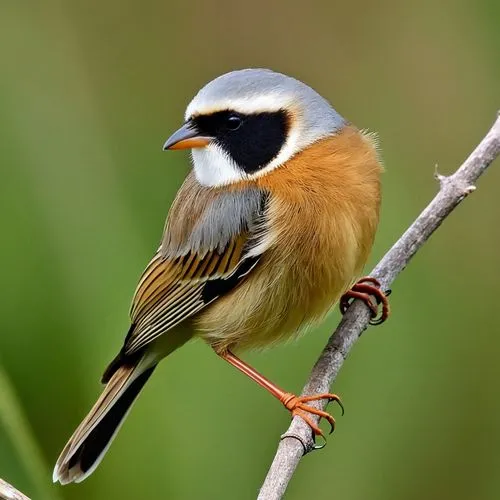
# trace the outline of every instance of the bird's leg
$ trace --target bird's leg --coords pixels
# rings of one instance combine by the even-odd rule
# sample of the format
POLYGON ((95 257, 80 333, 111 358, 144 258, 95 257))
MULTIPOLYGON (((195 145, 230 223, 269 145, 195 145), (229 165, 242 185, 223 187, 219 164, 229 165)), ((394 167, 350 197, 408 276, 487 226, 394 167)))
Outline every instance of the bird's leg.
POLYGON ((360 279, 341 297, 339 304, 341 313, 344 314, 347 310, 354 299, 359 299, 363 301, 371 311, 372 318, 369 323, 372 325, 378 325, 384 322, 388 317, 390 313, 390 308, 388 298, 390 290, 383 292, 379 281, 375 278, 367 276, 360 279), (382 310, 379 316, 378 307, 381 304, 382 310))
POLYGON ((328 421, 331 427, 330 433, 332 433, 335 427, 335 419, 328 413, 307 404, 309 402, 322 400, 335 401, 341 406, 343 414, 343 407, 339 397, 335 394, 328 393, 309 396, 297 396, 291 393, 286 392, 258 372, 248 364, 229 351, 217 352, 218 355, 242 372, 268 391, 275 397, 291 412, 292 416, 300 416, 311 428, 315 435, 320 435, 324 438, 323 432, 310 418, 308 414, 316 415, 328 421))

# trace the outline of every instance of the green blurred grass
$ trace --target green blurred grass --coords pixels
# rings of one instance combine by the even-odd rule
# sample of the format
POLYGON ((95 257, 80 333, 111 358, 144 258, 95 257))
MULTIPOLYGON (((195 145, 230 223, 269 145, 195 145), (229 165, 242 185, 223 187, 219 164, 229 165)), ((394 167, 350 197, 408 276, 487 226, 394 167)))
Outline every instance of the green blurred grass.
MULTIPOLYGON (((432 176, 435 163, 443 174, 454 170, 486 131, 499 105, 500 67, 499 3, 489 0, 404 3, 394 1, 345 3, 318 1, 307 6, 301 2, 141 2, 48 0, 43 3, 3 2, 0 8, 0 134, 0 202, 2 283, 0 352, 2 364, 33 434, 45 470, 47 485, 30 468, 5 422, 0 430, 0 475, 34 498, 105 498, 254 499, 288 418, 276 402, 219 360, 201 343, 191 343, 164 362, 139 401, 98 472, 83 484, 59 489, 50 487, 50 469, 66 439, 97 396, 101 371, 119 347, 127 326, 127 309, 137 279, 157 245, 168 207, 189 166, 187 155, 161 153, 162 142, 181 121, 185 105, 200 86, 219 73, 239 67, 266 66, 293 74, 314 86, 354 123, 379 132, 386 165, 382 222, 371 262, 375 262, 438 189, 432 176)), ((500 165, 494 165, 474 195, 455 212, 396 282, 392 299, 394 314, 387 326, 368 332, 353 351, 335 386, 348 408, 327 448, 303 460, 286 498, 407 499, 494 499, 500 496, 498 402, 500 340, 496 318, 500 208, 497 199, 500 165)), ((338 316, 334 314, 316 333, 272 351, 246 356, 263 372, 291 390, 299 390, 338 316)))

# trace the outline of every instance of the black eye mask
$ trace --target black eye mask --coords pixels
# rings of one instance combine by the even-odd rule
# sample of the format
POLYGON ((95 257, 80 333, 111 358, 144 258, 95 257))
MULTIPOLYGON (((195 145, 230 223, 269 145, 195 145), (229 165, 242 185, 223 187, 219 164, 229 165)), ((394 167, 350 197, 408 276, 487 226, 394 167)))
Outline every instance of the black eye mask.
POLYGON ((217 144, 226 151, 240 168, 249 174, 253 173, 266 166, 277 156, 286 141, 289 128, 289 116, 283 109, 275 112, 265 112, 253 114, 245 114, 228 111, 221 111, 206 115, 200 115, 192 118, 193 123, 202 135, 214 137, 217 144))

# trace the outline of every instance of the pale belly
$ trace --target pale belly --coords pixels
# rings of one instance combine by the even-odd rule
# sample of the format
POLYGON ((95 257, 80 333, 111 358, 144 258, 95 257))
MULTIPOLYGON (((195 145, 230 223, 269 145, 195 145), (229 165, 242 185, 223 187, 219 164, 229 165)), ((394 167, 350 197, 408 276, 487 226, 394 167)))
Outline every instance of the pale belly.
POLYGON ((312 254, 306 265, 292 258, 278 262, 270 251, 266 257, 235 290, 215 302, 199 315, 195 321, 196 334, 201 337, 218 351, 229 349, 262 348, 297 335, 306 327, 324 318, 351 283, 355 272, 354 268, 339 270, 334 259, 318 262, 312 254))

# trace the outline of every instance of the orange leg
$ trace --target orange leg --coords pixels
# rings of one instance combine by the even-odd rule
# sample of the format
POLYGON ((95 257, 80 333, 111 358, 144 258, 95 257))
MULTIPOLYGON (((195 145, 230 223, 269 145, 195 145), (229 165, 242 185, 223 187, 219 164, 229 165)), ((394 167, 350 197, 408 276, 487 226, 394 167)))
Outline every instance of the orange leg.
POLYGON ((291 393, 286 392, 280 388, 258 372, 252 367, 229 351, 225 351, 217 354, 268 391, 275 397, 291 412, 292 416, 298 415, 310 426, 315 435, 320 435, 324 437, 323 433, 319 427, 311 420, 307 414, 311 414, 316 415, 328 421, 331 427, 330 434, 332 433, 335 427, 335 420, 329 413, 313 407, 306 403, 326 399, 329 401, 335 401, 341 406, 343 414, 343 407, 339 397, 334 394, 328 393, 309 396, 297 396, 291 393))
POLYGON ((340 309, 342 314, 346 314, 345 313, 354 299, 359 299, 363 301, 371 311, 372 318, 369 323, 373 325, 378 325, 384 322, 388 317, 390 313, 390 308, 388 298, 390 291, 382 292, 380 282, 375 278, 367 276, 360 279, 341 297, 339 304, 340 309), (382 311, 378 318, 378 305, 382 305, 382 311))

